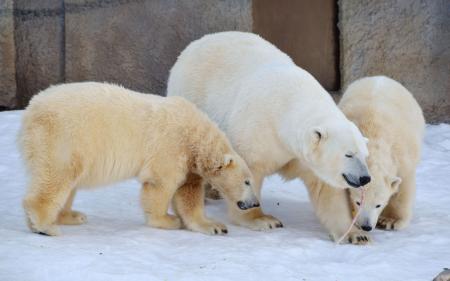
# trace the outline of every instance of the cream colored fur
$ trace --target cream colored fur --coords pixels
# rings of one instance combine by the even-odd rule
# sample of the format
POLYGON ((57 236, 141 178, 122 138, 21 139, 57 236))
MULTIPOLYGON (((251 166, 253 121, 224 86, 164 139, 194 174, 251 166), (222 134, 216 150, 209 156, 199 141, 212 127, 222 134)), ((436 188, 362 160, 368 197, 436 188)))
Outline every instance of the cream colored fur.
MULTIPOLYGON (((412 215, 412 210, 415 193, 415 172, 420 156, 420 150, 424 128, 424 120, 421 109, 413 97, 404 87, 394 80, 381 76, 364 78, 352 83, 344 94, 339 105, 348 118, 356 124, 365 136, 369 138, 369 152, 368 165, 372 180, 365 188, 365 200, 357 223, 359 227, 363 226, 375 228, 377 221, 379 227, 386 229, 400 229, 408 225, 412 215)), ((289 178, 300 176, 305 182, 311 197, 316 197, 310 201, 316 204, 315 211, 322 224, 329 232, 333 240, 340 239, 352 221, 351 211, 360 207, 355 203, 360 201, 361 196, 360 189, 345 190, 332 188, 307 169, 301 169, 297 163, 293 162, 285 168, 284 175, 289 178)), ((347 240, 352 243, 363 244, 371 241, 369 235, 353 227, 347 240)))
MULTIPOLYGON (((346 174, 358 185, 361 177, 368 175, 365 159, 368 153, 365 140, 355 125, 346 119, 329 95, 309 73, 294 64, 289 57, 274 46, 255 34, 239 32, 223 32, 205 36, 191 43, 181 54, 171 70, 168 85, 168 96, 183 96, 193 102, 213 119, 227 135, 236 151, 245 159, 255 178, 255 193, 260 197, 262 184, 265 177, 278 172, 291 161, 299 161, 323 180, 335 187, 351 187, 342 175, 346 174), (348 152, 356 156, 352 159, 344 157, 348 152)), ((231 219, 234 223, 258 230, 282 227, 281 221, 271 216, 264 214, 259 207, 246 212, 230 208, 231 219)))
MULTIPOLYGON (((339 106, 349 119, 353 121, 370 140, 368 145, 370 153, 368 161, 369 168, 372 178, 366 189, 366 199, 360 216, 358 220, 358 225, 373 228, 377 226, 384 229, 402 229, 409 225, 411 219, 416 190, 416 168, 420 160, 421 148, 425 126, 425 122, 421 108, 408 90, 399 83, 389 78, 382 76, 375 76, 361 79, 352 83, 348 88, 340 102, 339 106)), ((360 190, 351 190, 351 200, 355 207, 359 200, 360 190)))
POLYGON ((50 235, 60 234, 56 224, 80 224, 86 221, 86 216, 71 209, 73 199, 77 190, 111 183, 136 176, 142 184, 141 201, 149 226, 176 230, 184 224, 188 229, 210 234, 226 233, 226 227, 205 217, 203 211, 203 195, 202 182, 206 181, 217 186, 235 208, 239 200, 252 207, 258 202, 249 185, 253 184, 252 176, 245 162, 233 150, 224 134, 208 118, 189 102, 179 97, 166 98, 134 92, 118 86, 103 83, 87 82, 53 86, 35 96, 24 113, 20 137, 21 150, 30 174, 30 184, 24 200, 24 206, 30 228, 35 232, 50 235), (178 217, 167 213, 172 197, 178 217))

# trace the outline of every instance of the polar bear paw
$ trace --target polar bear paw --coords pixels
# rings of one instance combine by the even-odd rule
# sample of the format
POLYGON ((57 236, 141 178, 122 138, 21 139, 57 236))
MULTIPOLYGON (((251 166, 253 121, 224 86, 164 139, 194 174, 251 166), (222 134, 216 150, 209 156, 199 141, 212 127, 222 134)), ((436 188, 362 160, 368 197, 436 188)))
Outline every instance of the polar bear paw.
POLYGON ((243 226, 256 231, 261 231, 273 229, 278 228, 282 228, 283 226, 282 222, 280 221, 276 218, 270 215, 263 215, 252 219, 240 220, 235 223, 238 225, 243 226))
POLYGON ((50 236, 57 236, 61 235, 61 232, 58 226, 54 224, 37 223, 38 221, 36 217, 37 216, 30 215, 32 216, 27 216, 26 220, 28 228, 33 232, 41 235, 50 236))
POLYGON ((198 223, 194 223, 187 228, 193 231, 198 232, 209 235, 224 235, 228 233, 227 227, 224 224, 212 221, 205 221, 207 222, 198 223))
POLYGON ((377 223, 377 228, 385 230, 399 230, 404 228, 408 225, 408 221, 402 219, 398 219, 381 216, 380 216, 377 223))
POLYGON ((87 218, 86 215, 80 212, 76 211, 63 211, 59 214, 58 219, 58 224, 69 225, 78 225, 83 224, 87 222, 87 218))
POLYGON ((167 229, 180 229, 182 226, 181 220, 178 216, 170 215, 167 215, 169 214, 159 217, 150 217, 147 223, 151 226, 156 228, 167 229))
POLYGON ((348 235, 347 240, 349 244, 358 245, 363 245, 370 244, 372 241, 369 235, 362 232, 352 232, 348 235))
POLYGON ((30 223, 28 224, 31 231, 38 234, 46 236, 57 236, 61 235, 61 232, 58 226, 54 224, 47 226, 36 226, 30 223))

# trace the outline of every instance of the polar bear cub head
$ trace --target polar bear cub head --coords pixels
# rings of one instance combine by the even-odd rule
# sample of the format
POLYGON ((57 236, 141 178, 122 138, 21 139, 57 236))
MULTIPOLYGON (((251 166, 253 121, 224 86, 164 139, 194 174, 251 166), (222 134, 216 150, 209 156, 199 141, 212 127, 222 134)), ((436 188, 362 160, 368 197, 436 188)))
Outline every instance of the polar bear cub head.
POLYGON ((223 156, 223 161, 216 164, 214 168, 207 173, 206 178, 208 182, 222 193, 226 200, 233 202, 239 209, 244 210, 260 206, 259 201, 255 195, 252 187, 254 183, 253 177, 245 161, 236 153, 230 153, 223 156))
POLYGON ((313 127, 307 130, 305 136, 303 154, 310 167, 316 175, 328 184, 337 188, 355 188, 363 186, 370 182, 371 178, 368 171, 366 160, 368 153, 367 144, 368 140, 364 137, 356 126, 351 122, 346 119, 344 120, 331 120, 327 122, 323 122, 320 126, 313 127))
POLYGON ((396 193, 398 192, 402 179, 394 174, 391 174, 387 171, 392 171, 395 169, 390 168, 387 162, 376 166, 371 165, 370 169, 372 177, 372 181, 364 189, 364 201, 361 206, 361 189, 354 189, 350 190, 350 200, 354 210, 361 208, 360 214, 357 219, 356 224, 362 229, 366 231, 370 231, 376 227, 380 215, 389 202, 390 198, 396 193))

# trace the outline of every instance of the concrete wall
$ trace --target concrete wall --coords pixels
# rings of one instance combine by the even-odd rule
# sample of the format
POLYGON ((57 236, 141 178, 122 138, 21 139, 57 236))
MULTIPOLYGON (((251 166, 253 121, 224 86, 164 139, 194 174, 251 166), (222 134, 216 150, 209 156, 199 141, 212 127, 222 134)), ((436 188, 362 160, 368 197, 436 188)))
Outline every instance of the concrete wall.
POLYGON ((201 0, 154 0, 150 1, 134 0, 111 0, 107 1, 65 0, 66 19, 66 81, 80 81, 92 79, 99 81, 107 81, 120 83, 131 89, 159 94, 164 94, 169 70, 174 63, 179 53, 192 41, 208 33, 227 30, 242 30, 251 31, 251 2, 246 0, 209 1, 201 0))
POLYGON ((64 81, 64 17, 63 2, 60 0, 41 0, 37 1, 21 0, 14 0, 15 28, 14 32, 16 51, 16 68, 17 102, 16 106, 21 107, 26 106, 30 98, 40 90, 47 88, 50 84, 56 84, 64 81))
POLYGON ((366 76, 383 74, 391 77, 400 82, 410 90, 422 106, 428 122, 450 122, 450 1, 446 0, 340 0, 340 15, 339 26, 341 34, 341 75, 344 88, 354 80, 366 76))
MULTIPOLYGON (((64 82, 91 80, 116 82, 135 90, 163 95, 169 70, 181 50, 191 41, 207 33, 228 30, 252 31, 253 27, 252 10, 252 0, 26 0, 0 0, 0 108, 23 108, 34 94, 52 84, 64 82)), ((450 0, 339 0, 340 58, 341 85, 343 89, 351 82, 363 76, 383 74, 400 81, 414 94, 423 108, 428 122, 450 121, 450 0)))
POLYGON ((135 90, 164 95, 169 70, 179 54, 191 41, 200 38, 203 34, 227 30, 252 31, 251 0, 233 0, 219 1, 197 0, 15 0, 0 0, 0 108, 24 108, 32 96, 52 84, 87 80, 116 82, 135 90))
POLYGON ((17 104, 16 94, 15 65, 15 55, 14 32, 13 2, 13 0, 2 0, 0 3, 0 109, 5 107, 14 106, 17 104))

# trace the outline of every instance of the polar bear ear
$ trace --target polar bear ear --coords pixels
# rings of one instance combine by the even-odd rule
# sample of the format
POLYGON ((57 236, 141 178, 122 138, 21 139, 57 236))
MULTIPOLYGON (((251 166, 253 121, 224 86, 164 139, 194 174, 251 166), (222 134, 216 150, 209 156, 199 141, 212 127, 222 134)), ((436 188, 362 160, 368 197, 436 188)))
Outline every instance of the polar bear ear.
POLYGON ((304 133, 303 138, 299 140, 303 140, 303 147, 302 152, 304 156, 306 159, 310 160, 311 153, 313 153, 321 141, 328 137, 325 129, 321 127, 314 127, 309 129, 304 133))
POLYGON ((220 170, 224 168, 226 168, 233 164, 234 160, 233 161, 233 156, 230 154, 226 154, 225 156, 224 154, 223 162, 218 168, 218 170, 220 170))
POLYGON ((396 177, 391 178, 390 182, 391 186, 391 187, 395 194, 398 191, 399 187, 400 183, 401 185, 402 180, 401 178, 396 176, 396 177))
POLYGON ((326 138, 327 136, 325 129, 321 127, 313 127, 310 132, 310 144, 315 145, 316 145, 322 140, 326 138))

